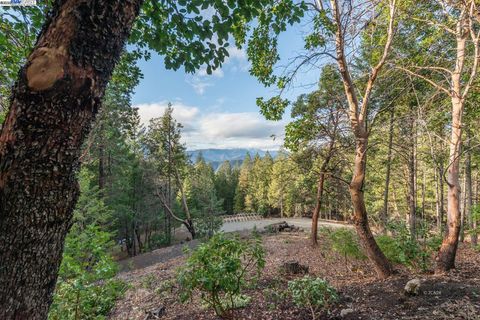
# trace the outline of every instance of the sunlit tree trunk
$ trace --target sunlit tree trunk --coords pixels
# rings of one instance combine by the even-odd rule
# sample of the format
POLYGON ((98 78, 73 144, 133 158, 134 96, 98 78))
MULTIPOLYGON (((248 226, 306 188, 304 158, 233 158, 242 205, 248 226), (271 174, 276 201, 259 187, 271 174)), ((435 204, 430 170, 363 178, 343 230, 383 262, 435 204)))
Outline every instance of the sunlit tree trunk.
POLYGON ((354 211, 354 221, 357 232, 368 257, 373 263, 377 273, 381 278, 388 277, 392 272, 392 267, 378 246, 370 229, 364 197, 363 187, 366 171, 366 161, 365 153, 367 149, 367 138, 357 138, 353 177, 349 187, 354 211))
POLYGON ((463 108, 463 103, 462 98, 452 97, 452 123, 450 147, 449 166, 447 173, 448 191, 447 195, 448 199, 447 204, 447 222, 448 228, 438 255, 437 260, 436 273, 442 273, 455 267, 455 258, 457 249, 461 223, 460 200, 460 194, 461 192, 459 176, 460 172, 460 153, 462 129, 461 125, 463 108))
POLYGON ((353 216, 355 225, 359 238, 368 258, 372 262, 377 274, 381 278, 385 278, 391 275, 393 270, 390 263, 377 245, 369 225, 367 212, 364 197, 364 192, 363 188, 366 171, 366 161, 369 133, 366 127, 366 122, 368 115, 369 99, 379 72, 385 64, 392 43, 394 32, 394 24, 396 5, 396 0, 389 1, 390 16, 388 24, 387 37, 383 53, 378 63, 372 69, 365 87, 365 92, 360 103, 357 96, 356 88, 353 82, 345 54, 345 41, 344 28, 342 16, 342 6, 338 4, 338 0, 330 0, 333 18, 336 29, 335 36, 336 56, 339 69, 342 79, 349 106, 349 115, 352 131, 356 141, 353 175, 349 187, 354 212, 353 216))
MULTIPOLYGON (((405 68, 400 69, 425 81, 447 95, 450 99, 452 108, 451 135, 449 143, 449 162, 447 168, 447 230, 437 257, 436 273, 443 273, 455 267, 455 259, 459 238, 461 221, 460 198, 460 184, 459 177, 462 136, 462 117, 464 110, 465 100, 476 80, 480 55, 480 32, 477 27, 480 20, 478 13, 478 2, 473 0, 445 3, 446 6, 455 6, 456 16, 448 14, 449 23, 455 21, 455 30, 444 24, 435 22, 438 17, 432 15, 427 23, 442 29, 446 34, 454 36, 456 45, 455 51, 455 67, 451 70, 444 67, 438 67, 449 76, 448 87, 426 76, 405 68), (467 57, 471 62, 469 68, 464 68, 467 57), (467 40, 473 48, 467 48, 467 40)), ((416 66, 416 69, 431 68, 431 66, 416 66)), ((440 15, 444 14, 446 9, 440 15)))

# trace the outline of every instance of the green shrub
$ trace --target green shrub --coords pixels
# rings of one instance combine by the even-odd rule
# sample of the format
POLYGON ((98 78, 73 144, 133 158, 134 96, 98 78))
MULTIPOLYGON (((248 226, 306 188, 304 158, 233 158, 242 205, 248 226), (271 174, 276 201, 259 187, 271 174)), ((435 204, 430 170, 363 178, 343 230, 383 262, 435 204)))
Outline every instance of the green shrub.
POLYGON ((363 252, 359 243, 358 237, 354 231, 350 229, 344 228, 338 228, 329 232, 328 236, 332 249, 336 252, 345 257, 345 261, 348 258, 361 259, 365 259, 365 256, 363 252))
POLYGON ((49 314, 49 320, 87 319, 105 319, 117 300, 127 288, 123 282, 113 279, 118 269, 109 252, 112 245, 109 233, 101 231, 98 226, 89 225, 83 231, 75 224, 66 240, 62 263, 55 291, 54 299, 49 314))
POLYGON ((198 247, 187 260, 186 265, 179 269, 177 279, 180 286, 180 297, 183 303, 193 297, 196 291, 200 291, 200 297, 205 304, 214 310, 217 315, 227 318, 231 316, 231 309, 247 303, 245 296, 241 295, 242 289, 257 276, 265 264, 264 251, 259 238, 249 241, 241 240, 237 237, 228 237, 222 233, 218 233, 207 242, 198 247))
POLYGON ((385 235, 381 235, 376 238, 377 243, 382 251, 389 260, 395 263, 412 267, 416 265, 420 256, 421 249, 417 241, 412 237, 406 224, 402 222, 393 222, 388 225, 388 230, 392 233, 393 237, 385 235))
POLYGON ((421 239, 420 241, 412 237, 405 223, 401 222, 393 222, 388 227, 393 236, 381 235, 376 237, 377 243, 382 251, 389 260, 395 263, 404 265, 411 268, 419 268, 426 271, 432 263, 431 258, 432 253, 437 251, 441 244, 442 238, 436 235, 430 234, 427 227, 420 224, 417 231, 418 235, 421 239))
POLYGON ((297 306, 309 308, 313 319, 316 319, 316 314, 321 310, 328 310, 335 301, 337 301, 338 297, 336 290, 328 284, 326 280, 319 278, 314 278, 309 276, 305 276, 302 278, 288 282, 288 289, 292 297, 293 301, 297 306))
POLYGON ((100 284, 84 284, 81 280, 65 281, 61 281, 57 282, 54 300, 50 309, 48 319, 53 320, 67 320, 71 319, 94 320, 101 320, 106 319, 111 309, 114 307, 116 300, 122 296, 126 289, 125 283, 117 280, 110 279, 100 284))
POLYGON ((412 259, 407 255, 401 242, 397 240, 397 239, 387 235, 380 235, 376 237, 376 241, 381 250, 384 254, 391 262, 399 264, 404 264, 404 265, 408 264, 412 259))

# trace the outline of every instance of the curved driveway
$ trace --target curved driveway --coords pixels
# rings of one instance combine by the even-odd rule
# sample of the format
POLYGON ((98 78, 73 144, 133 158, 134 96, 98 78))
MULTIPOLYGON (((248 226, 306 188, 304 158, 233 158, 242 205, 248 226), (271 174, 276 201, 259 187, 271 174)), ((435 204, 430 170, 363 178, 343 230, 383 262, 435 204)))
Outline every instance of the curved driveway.
MULTIPOLYGON (((259 231, 264 229, 264 227, 271 224, 285 221, 289 224, 305 229, 311 229, 311 219, 307 218, 269 218, 267 219, 246 221, 236 222, 232 222, 224 223, 221 230, 225 232, 231 232, 253 230, 255 226, 259 231)), ((345 227, 349 227, 350 225, 344 223, 338 222, 323 221, 319 220, 319 226, 332 227, 332 228, 345 227)))
MULTIPOLYGON (((165 262, 177 257, 183 255, 183 248, 186 244, 192 249, 196 247, 199 243, 198 239, 184 243, 175 244, 168 247, 162 248, 149 252, 119 261, 121 273, 148 267, 161 262, 165 262)), ((263 231, 265 226, 275 223, 286 221, 287 223, 303 229, 311 229, 311 219, 307 218, 270 218, 258 220, 230 222, 224 223, 221 230, 225 232, 237 232, 253 230, 255 226, 259 231, 263 231)), ((332 227, 330 228, 349 227, 353 226, 340 222, 320 221, 318 226, 332 227)), ((189 235, 185 228, 180 228, 175 231, 175 235, 177 239, 185 239, 189 235)))

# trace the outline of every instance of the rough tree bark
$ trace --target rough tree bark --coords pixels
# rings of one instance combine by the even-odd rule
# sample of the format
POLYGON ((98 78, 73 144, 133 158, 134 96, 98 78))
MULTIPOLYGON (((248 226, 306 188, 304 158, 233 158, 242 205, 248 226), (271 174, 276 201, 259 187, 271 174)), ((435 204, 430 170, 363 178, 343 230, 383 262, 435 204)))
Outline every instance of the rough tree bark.
POLYGON ((83 0, 57 0, 26 64, 21 70, 11 98, 11 106, 0 134, 0 319, 46 319, 58 273, 65 237, 71 225, 72 215, 79 191, 75 175, 79 166, 80 149, 99 107, 105 88, 123 48, 134 20, 139 11, 142 0, 105 1, 83 0))

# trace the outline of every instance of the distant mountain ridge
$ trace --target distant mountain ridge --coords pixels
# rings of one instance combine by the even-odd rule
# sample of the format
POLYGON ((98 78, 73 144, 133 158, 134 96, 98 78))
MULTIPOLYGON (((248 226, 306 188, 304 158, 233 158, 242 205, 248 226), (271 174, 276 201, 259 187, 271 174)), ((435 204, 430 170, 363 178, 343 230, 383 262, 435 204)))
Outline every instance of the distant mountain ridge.
POLYGON ((275 158, 279 152, 275 150, 269 150, 269 151, 259 149, 249 148, 251 149, 244 148, 222 149, 216 149, 213 148, 209 149, 204 149, 192 150, 186 151, 192 161, 195 161, 201 153, 206 162, 211 164, 215 169, 223 162, 227 160, 233 162, 231 165, 241 163, 245 157, 248 152, 252 158, 258 153, 262 158, 268 152, 269 152, 271 156, 275 158))

